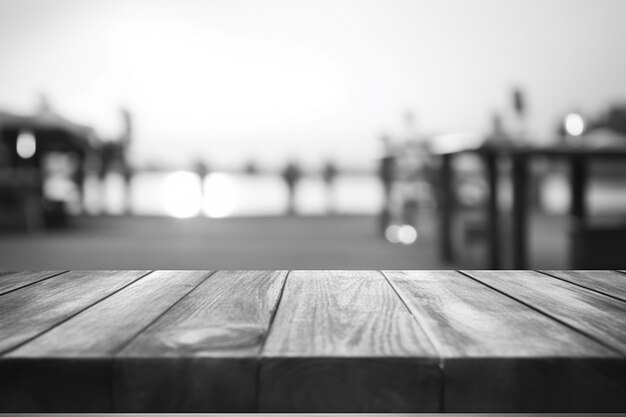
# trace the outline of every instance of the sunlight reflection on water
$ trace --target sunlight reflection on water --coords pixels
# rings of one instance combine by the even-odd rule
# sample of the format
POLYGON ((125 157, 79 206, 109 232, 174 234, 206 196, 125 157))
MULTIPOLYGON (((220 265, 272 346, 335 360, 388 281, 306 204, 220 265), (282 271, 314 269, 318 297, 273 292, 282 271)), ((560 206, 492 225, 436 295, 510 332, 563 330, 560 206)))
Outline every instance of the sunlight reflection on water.
MULTIPOLYGON (((133 214, 142 215, 162 215, 185 218, 201 215, 214 218, 234 216, 281 215, 285 213, 288 200, 287 188, 280 176, 274 175, 249 176, 244 174, 212 173, 205 178, 203 189, 196 173, 180 171, 176 172, 139 172, 133 179, 131 187, 131 206, 133 214)), ((307 177, 302 180, 296 192, 296 207, 299 213, 309 215, 325 215, 331 207, 334 213, 345 214, 377 214, 381 208, 383 196, 381 187, 376 176, 356 175, 345 175, 337 178, 334 188, 330 191, 320 177, 307 177)), ((122 182, 112 178, 106 181, 105 206, 110 213, 120 213, 122 182)))

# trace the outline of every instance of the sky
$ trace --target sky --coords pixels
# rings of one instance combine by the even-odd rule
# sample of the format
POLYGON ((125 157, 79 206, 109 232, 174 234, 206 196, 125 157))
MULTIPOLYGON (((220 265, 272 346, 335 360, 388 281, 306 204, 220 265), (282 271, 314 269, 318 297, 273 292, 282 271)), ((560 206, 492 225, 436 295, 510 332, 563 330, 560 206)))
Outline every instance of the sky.
POLYGON ((535 142, 549 141, 560 118, 573 110, 594 117, 612 103, 626 100, 626 41, 623 24, 626 13, 626 0, 213 0, 0 0, 0 109, 28 113, 36 107, 40 94, 45 94, 58 112, 76 121, 94 126, 101 136, 114 138, 121 129, 120 106, 132 111, 136 129, 131 153, 135 163, 160 162, 182 166, 201 158, 216 166, 238 166, 253 158, 262 166, 279 166, 292 157, 307 166, 317 166, 327 157, 354 168, 370 166, 380 153, 378 138, 385 132, 398 139, 406 135, 403 115, 413 111, 419 133, 485 132, 494 111, 500 111, 512 127, 511 90, 517 85, 525 92, 528 104, 527 130, 535 142))

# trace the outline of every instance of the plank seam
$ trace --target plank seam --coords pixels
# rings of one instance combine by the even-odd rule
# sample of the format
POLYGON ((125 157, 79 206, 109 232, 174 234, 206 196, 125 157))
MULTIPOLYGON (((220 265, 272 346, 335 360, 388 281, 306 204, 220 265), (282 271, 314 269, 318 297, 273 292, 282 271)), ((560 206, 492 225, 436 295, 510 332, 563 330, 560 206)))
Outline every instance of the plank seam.
POLYGON ((474 277, 469 274, 459 270, 458 272, 479 283, 518 302, 549 318, 582 335, 605 347, 623 357, 626 357, 625 353, 609 344, 594 336, 589 334, 583 330, 579 329, 543 310, 519 299, 516 297, 498 289, 482 281, 478 278, 474 277))
POLYGON ((283 297, 284 292, 287 282, 288 278, 292 271, 290 269, 286 275, 280 290, 277 302, 275 307, 271 314, 270 319, 268 326, 268 330, 265 335, 263 339, 261 344, 260 355, 261 357, 265 347, 266 343, 273 328, 273 324, 283 297))
POLYGON ((111 374, 110 383, 110 392, 112 396, 110 401, 113 412, 117 412, 117 405, 115 399, 117 398, 115 381, 116 367, 116 363, 119 353, 137 338, 142 333, 156 322, 191 293, 194 291, 204 283, 218 271, 212 271, 200 282, 177 300, 160 314, 137 332, 130 338, 111 353, 111 366, 110 370, 111 374))
POLYGON ((111 352, 111 357, 115 357, 124 349, 131 343, 142 333, 156 322, 191 293, 197 289, 201 285, 218 271, 212 271, 200 282, 190 290, 184 294, 177 300, 173 303, 166 309, 142 328, 139 330, 130 338, 111 352))
POLYGON ((49 279, 66 273, 70 271, 65 270, 67 271, 62 271, 45 277, 33 282, 24 285, 4 292, 0 293, 0 296, 2 296, 13 292, 36 284, 49 279))
POLYGON ((622 302, 626 302, 626 300, 612 295, 596 289, 586 286, 583 284, 568 280, 567 278, 563 278, 549 273, 541 270, 536 270, 536 272, 540 273, 545 275, 559 280, 579 287, 593 292, 622 302))
POLYGON ((260 412, 261 390, 261 361, 263 357, 263 353, 265 349, 266 343, 269 338, 270 333, 273 328, 273 324, 283 297, 288 278, 292 271, 288 270, 280 290, 278 298, 274 310, 271 315, 267 330, 261 343, 261 346, 257 358, 256 381, 256 391, 255 406, 256 412, 260 412))
POLYGON ((149 271, 142 275, 125 285, 102 298, 96 301, 81 309, 43 331, 32 337, 4 351, 0 352, 0 356, 4 356, 9 353, 23 346, 37 338, 38 338, 49 332, 55 328, 63 324, 85 311, 99 303, 105 300, 143 278, 154 271, 149 271))
POLYGON ((423 324, 417 316, 413 313, 411 309, 405 301, 405 300, 391 281, 382 270, 377 271, 380 273, 391 287, 394 292, 399 298, 401 302, 405 307, 418 325, 424 332, 430 345, 437 354, 439 362, 438 366, 440 373, 440 381, 439 404, 439 412, 445 412, 445 362, 440 349, 435 342, 435 338, 423 324))

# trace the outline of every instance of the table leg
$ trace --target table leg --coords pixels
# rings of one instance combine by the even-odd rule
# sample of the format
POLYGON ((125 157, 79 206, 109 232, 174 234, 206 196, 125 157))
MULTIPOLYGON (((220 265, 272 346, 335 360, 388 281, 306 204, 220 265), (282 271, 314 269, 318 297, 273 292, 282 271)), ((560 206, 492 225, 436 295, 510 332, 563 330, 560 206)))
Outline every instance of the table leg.
POLYGON ((573 155, 570 159, 570 193, 571 197, 570 206, 570 235, 569 262, 571 267, 577 269, 584 268, 590 256, 585 254, 585 245, 581 243, 587 235, 584 229, 587 215, 586 196, 588 174, 587 169, 587 162, 582 155, 573 155))
POLYGON ((512 235, 513 269, 527 269, 527 259, 528 221, 528 205, 527 192, 528 172, 527 159, 526 155, 520 154, 513 155, 512 164, 513 197, 512 218, 512 235))
POLYGON ((484 153, 484 163, 485 163, 489 193, 486 211, 487 220, 488 248, 488 264, 490 269, 501 269, 500 233, 499 220, 500 222, 498 199, 498 176, 497 157, 494 152, 484 153))
POLYGON ((578 155, 571 158, 570 165, 571 172, 570 179, 571 201, 570 213, 576 225, 583 225, 587 215, 586 199, 587 179, 587 162, 583 156, 578 156, 578 155))
POLYGON ((448 154, 442 156, 440 170, 440 179, 438 196, 439 214, 439 231, 440 255, 443 262, 451 263, 454 259, 452 240, 452 231, 453 211, 454 197, 452 187, 452 156, 448 154))

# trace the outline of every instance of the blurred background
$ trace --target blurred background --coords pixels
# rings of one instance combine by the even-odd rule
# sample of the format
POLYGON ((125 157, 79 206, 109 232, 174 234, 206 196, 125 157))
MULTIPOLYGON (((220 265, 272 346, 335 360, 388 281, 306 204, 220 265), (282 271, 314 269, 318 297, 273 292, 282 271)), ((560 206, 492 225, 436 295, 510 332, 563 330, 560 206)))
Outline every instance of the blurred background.
POLYGON ((619 0, 372 0, 306 1, 0 0, 0 269, 80 268, 264 269, 626 268, 621 249, 626 247, 626 39, 623 35, 626 2, 619 0))

